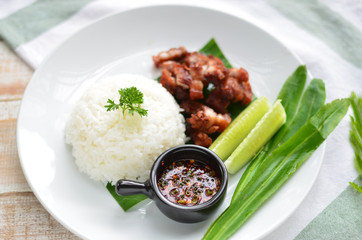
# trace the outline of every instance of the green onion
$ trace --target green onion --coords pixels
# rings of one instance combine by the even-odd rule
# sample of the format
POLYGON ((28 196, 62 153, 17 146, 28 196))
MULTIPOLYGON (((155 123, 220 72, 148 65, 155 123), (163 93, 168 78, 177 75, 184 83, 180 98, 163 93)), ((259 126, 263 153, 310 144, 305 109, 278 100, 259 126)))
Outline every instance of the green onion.
MULTIPOLYGON (((353 110, 354 116, 355 117, 351 116, 351 122, 350 141, 354 149, 355 155, 354 161, 356 168, 359 172, 361 177, 362 175, 362 98, 361 96, 357 97, 355 93, 353 91, 350 98, 352 108, 353 110)), ((350 181, 350 185, 360 192, 362 193, 362 186, 358 186, 358 185, 350 181)))
POLYGON ((175 196, 179 194, 179 190, 176 188, 175 188, 170 191, 170 195, 171 195, 175 196))
MULTIPOLYGON (((231 205, 236 204, 245 194, 245 187, 252 184, 255 176, 266 157, 270 155, 273 149, 281 145, 293 135, 306 123, 308 119, 316 113, 324 103, 326 97, 324 84, 322 80, 317 79, 313 79, 302 96, 304 86, 306 81, 307 71, 305 66, 299 66, 295 71, 285 82, 277 98, 281 99, 287 116, 286 123, 265 147, 257 157, 253 159, 246 170, 243 174, 234 193, 231 201, 231 205)), ((235 230, 242 225, 242 224, 251 214, 257 210, 257 206, 250 210, 249 216, 244 216, 243 222, 238 225, 235 230)), ((222 214, 216 222, 220 222, 224 214, 222 214)), ((212 230, 209 230, 206 236, 211 234, 212 230)), ((215 223, 212 225, 218 225, 221 223, 215 223)))
POLYGON ((251 183, 252 180, 259 167, 265 158, 270 155, 274 148, 284 143, 291 135, 295 134, 306 121, 317 112, 324 103, 326 97, 324 84, 322 80, 318 79, 313 79, 303 94, 303 89, 305 85, 307 74, 306 66, 299 66, 289 78, 284 83, 277 98, 281 99, 286 113, 286 122, 284 125, 265 147, 257 157, 253 159, 246 170, 243 174, 233 195, 231 202, 232 204, 241 197, 244 188, 251 183))
POLYGON ((325 90, 323 81, 317 79, 313 79, 304 93, 300 102, 300 97, 302 92, 297 89, 303 89, 306 75, 306 70, 304 66, 300 66, 285 83, 278 97, 282 102, 286 111, 287 117, 287 122, 264 148, 262 152, 255 158, 251 162, 241 178, 235 191, 229 207, 212 225, 209 229, 204 238, 207 239, 219 239, 220 235, 224 235, 220 239, 225 239, 232 235, 258 208, 265 201, 285 182, 325 139, 328 135, 336 126, 346 113, 349 103, 345 100, 337 100, 320 108, 323 104, 325 100, 325 90), (295 98, 289 98, 292 94, 295 98), (220 226, 224 226, 221 231, 220 226), (304 139, 303 143, 300 139, 304 139))
POLYGON ((283 143, 299 130, 301 126, 305 124, 307 120, 317 112, 324 103, 326 98, 325 87, 323 81, 319 79, 313 79, 304 93, 301 100, 300 99, 302 92, 298 90, 304 87, 306 76, 306 69, 304 66, 300 66, 285 82, 277 98, 281 99, 286 113, 286 123, 264 148, 257 157, 253 159, 243 174, 233 195, 232 201, 238 197, 238 193, 247 185, 263 160, 266 156, 270 155, 273 149, 279 146, 283 143), (295 99, 289 97, 288 91, 295 95, 295 99), (297 106, 297 110, 287 107, 292 105, 297 106), (294 104, 287 104, 287 101, 294 101, 294 104), (297 105, 300 100, 299 106, 297 105))
POLYGON ((349 99, 336 100, 323 106, 314 116, 309 119, 305 125, 298 130, 295 134, 269 155, 261 162, 256 172, 255 171, 251 180, 243 189, 237 191, 237 198, 234 198, 230 205, 209 228, 203 239, 226 239, 232 235, 272 194, 296 171, 305 160, 309 158, 312 154, 334 129, 346 114, 349 106, 349 99))

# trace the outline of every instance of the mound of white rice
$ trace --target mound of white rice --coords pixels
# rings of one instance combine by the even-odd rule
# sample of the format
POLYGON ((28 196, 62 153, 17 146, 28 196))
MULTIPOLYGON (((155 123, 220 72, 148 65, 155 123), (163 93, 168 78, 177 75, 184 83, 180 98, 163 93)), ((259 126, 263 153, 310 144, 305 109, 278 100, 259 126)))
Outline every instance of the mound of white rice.
POLYGON ((98 181, 115 183, 118 179, 123 178, 143 181, 148 179, 151 166, 156 158, 164 151, 174 146, 185 143, 185 132, 184 119, 180 112, 180 108, 172 96, 162 85, 151 79, 136 75, 123 74, 104 79, 91 87, 86 92, 76 104, 66 125, 66 142, 73 146, 72 152, 79 170, 87 174, 93 179, 98 181), (142 107, 148 110, 148 116, 140 117, 136 112, 133 117, 126 112, 124 120, 121 110, 107 112, 105 106, 109 97, 118 104, 119 96, 118 89, 136 86, 144 95, 144 103, 142 107))

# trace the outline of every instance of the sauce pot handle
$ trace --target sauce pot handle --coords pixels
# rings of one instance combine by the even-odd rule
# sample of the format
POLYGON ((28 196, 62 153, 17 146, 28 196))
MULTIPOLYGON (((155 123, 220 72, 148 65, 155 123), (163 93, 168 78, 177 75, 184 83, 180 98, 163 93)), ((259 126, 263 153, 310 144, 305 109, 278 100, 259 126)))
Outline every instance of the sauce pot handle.
POLYGON ((139 194, 143 194, 147 196, 148 198, 153 199, 153 196, 151 187, 149 183, 149 181, 144 182, 140 182, 123 179, 119 179, 121 180, 118 180, 115 186, 115 190, 118 195, 123 196, 127 196, 139 194))

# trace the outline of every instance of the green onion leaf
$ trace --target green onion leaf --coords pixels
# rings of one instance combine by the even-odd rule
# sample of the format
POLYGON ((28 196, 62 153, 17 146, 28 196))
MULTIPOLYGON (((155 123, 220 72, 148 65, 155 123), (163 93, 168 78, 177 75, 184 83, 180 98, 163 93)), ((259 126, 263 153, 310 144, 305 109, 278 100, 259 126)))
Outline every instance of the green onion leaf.
MULTIPOLYGON (((351 104, 354 115, 354 116, 355 117, 351 116, 351 122, 350 141, 353 147, 355 154, 354 162, 356 168, 360 174, 361 177, 362 175, 362 98, 361 96, 357 96, 353 91, 350 97, 351 104)), ((358 185, 350 181, 350 185, 356 189, 358 191, 362 193, 362 186, 358 186, 358 185)))
POLYGON ((238 193, 249 183, 260 164, 266 156, 270 154, 275 147, 283 143, 288 138, 284 134, 293 135, 299 128, 295 123, 297 122, 302 125, 305 123, 308 118, 312 115, 324 104, 325 98, 325 94, 324 83, 321 81, 312 81, 303 95, 302 100, 301 98, 307 75, 307 70, 305 66, 299 66, 285 82, 280 91, 278 97, 281 101, 286 113, 286 122, 276 135, 275 135, 257 156, 257 157, 253 159, 243 174, 233 195, 232 202, 238 197, 238 193), (302 115, 302 108, 310 108, 310 111, 303 111, 308 113, 306 116, 302 115), (317 101, 309 101, 312 99, 320 99, 317 101), (295 109, 290 107, 294 105, 295 109), (290 97, 294 94, 294 98, 290 97), (311 106, 315 104, 315 108, 311 106), (319 91, 313 90, 318 89, 319 91))
POLYGON ((349 182, 351 186, 361 193, 362 193, 362 186, 360 186, 352 182, 349 182))
POLYGON ((312 154, 334 129, 346 114, 349 106, 349 99, 343 99, 337 100, 323 106, 314 116, 309 119, 305 125, 298 130, 295 134, 269 155, 261 162, 257 171, 254 171, 252 181, 238 192, 238 197, 233 199, 230 205, 209 228, 203 239, 226 239, 232 235, 268 198, 274 194, 277 189, 296 171, 305 160, 309 158, 312 154))

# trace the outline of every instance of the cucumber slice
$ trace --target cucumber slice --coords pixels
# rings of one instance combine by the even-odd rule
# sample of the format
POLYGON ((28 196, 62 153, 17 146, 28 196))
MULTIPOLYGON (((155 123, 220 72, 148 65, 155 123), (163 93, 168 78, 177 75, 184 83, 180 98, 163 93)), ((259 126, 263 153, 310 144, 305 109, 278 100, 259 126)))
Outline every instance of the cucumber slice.
POLYGON ((230 125, 224 130, 212 144, 209 149, 215 152, 223 161, 227 159, 232 153, 235 149, 243 140, 255 126, 260 119, 267 113, 271 106, 270 101, 264 96, 259 98, 254 101, 232 121, 230 125))
POLYGON ((234 174, 238 171, 260 151, 260 150, 280 128, 285 122, 286 118, 286 114, 280 100, 277 100, 272 107, 262 118, 256 125, 248 135, 240 144, 225 162, 226 167, 229 173, 234 174))

